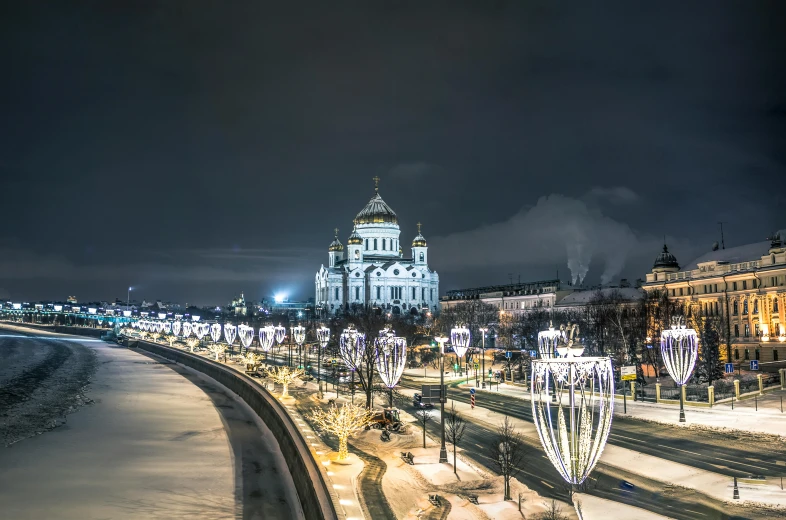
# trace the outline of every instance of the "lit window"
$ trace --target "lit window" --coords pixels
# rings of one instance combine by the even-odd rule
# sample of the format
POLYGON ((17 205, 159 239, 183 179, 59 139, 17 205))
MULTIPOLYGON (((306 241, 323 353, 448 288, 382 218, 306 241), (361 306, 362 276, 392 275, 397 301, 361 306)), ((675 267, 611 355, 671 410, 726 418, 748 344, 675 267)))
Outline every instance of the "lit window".
MULTIPOLYGON (((750 336, 750 327, 748 323, 744 324, 744 337, 746 337, 746 338, 750 336)), ((746 358, 747 360, 747 357, 746 358)))

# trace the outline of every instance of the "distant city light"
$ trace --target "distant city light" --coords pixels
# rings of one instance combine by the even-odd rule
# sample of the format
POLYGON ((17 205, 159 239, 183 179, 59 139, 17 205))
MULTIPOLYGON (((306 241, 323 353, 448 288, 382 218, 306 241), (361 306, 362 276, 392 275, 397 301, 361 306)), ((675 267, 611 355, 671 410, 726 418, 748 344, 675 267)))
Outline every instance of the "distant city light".
POLYGON ((279 293, 274 296, 274 299, 276 303, 281 303, 286 299, 286 295, 282 294, 279 293))

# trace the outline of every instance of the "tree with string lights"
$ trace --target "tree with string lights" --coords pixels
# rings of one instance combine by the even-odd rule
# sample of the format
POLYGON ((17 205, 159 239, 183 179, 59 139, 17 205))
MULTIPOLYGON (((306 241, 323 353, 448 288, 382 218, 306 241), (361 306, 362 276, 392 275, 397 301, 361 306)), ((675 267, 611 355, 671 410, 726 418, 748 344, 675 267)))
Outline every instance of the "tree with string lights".
POLYGON ((289 397, 288 390, 289 385, 293 383, 297 379, 303 375, 303 369, 294 369, 287 366, 282 366, 268 369, 268 374, 274 382, 283 386, 281 397, 284 398, 289 397))
POLYGON ((334 404, 330 406, 327 410, 319 409, 313 409, 311 417, 316 424, 321 431, 337 436, 339 442, 338 461, 346 460, 348 457, 348 451, 347 446, 348 438, 364 428, 371 423, 375 414, 371 409, 347 403, 339 407, 334 404))

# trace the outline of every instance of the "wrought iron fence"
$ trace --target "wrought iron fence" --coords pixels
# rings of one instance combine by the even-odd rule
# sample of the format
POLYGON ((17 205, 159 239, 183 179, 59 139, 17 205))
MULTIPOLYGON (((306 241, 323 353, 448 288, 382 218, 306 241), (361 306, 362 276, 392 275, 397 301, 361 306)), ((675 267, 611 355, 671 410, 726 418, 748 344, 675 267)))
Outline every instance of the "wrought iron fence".
POLYGON ((708 386, 686 386, 686 401, 703 402, 709 402, 709 397, 708 386))
POLYGON ((780 386, 780 376, 777 374, 769 374, 762 378, 763 387, 766 388, 776 386, 780 386))
POLYGON ((680 400, 680 391, 678 387, 661 387, 660 398, 667 400, 671 399, 674 400, 680 400))
POLYGON ((715 382, 714 383, 714 397, 715 401, 731 398, 734 394, 734 386, 732 382, 720 380, 715 382))
POLYGON ((739 385, 741 394, 757 391, 759 390, 759 384, 758 379, 745 379, 740 381, 739 385))

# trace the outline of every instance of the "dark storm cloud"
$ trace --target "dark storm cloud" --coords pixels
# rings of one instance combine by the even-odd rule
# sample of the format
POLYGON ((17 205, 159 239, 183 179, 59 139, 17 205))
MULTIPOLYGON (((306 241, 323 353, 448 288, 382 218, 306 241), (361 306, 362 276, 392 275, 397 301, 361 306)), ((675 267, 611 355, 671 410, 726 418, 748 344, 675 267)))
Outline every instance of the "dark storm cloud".
POLYGON ((571 254, 583 262, 591 248, 588 280, 617 275, 637 278, 649 267, 664 233, 681 262, 718 239, 717 221, 725 221, 727 245, 755 241, 783 225, 784 193, 779 187, 786 161, 786 44, 780 24, 786 14, 784 2, 644 3, 622 1, 605 5, 514 2, 265 5, 261 3, 171 2, 126 5, 102 2, 34 4, 13 1, 0 8, 0 57, 5 65, 0 92, 5 124, 0 128, 0 204, 7 219, 0 236, 11 250, 0 272, 0 285, 15 297, 124 297, 126 285, 144 282, 151 297, 224 302, 240 289, 264 296, 283 287, 307 297, 335 226, 345 242, 353 217, 373 193, 372 176, 382 176, 380 192, 400 216, 404 243, 422 220, 443 291, 457 286, 507 281, 507 272, 529 279, 553 275, 555 266, 565 270, 571 254), (470 241, 485 231, 509 230, 521 239, 494 243, 485 263, 470 241), (551 236, 522 228, 542 211, 561 223, 551 236))

